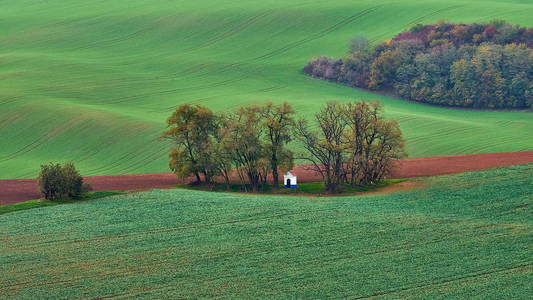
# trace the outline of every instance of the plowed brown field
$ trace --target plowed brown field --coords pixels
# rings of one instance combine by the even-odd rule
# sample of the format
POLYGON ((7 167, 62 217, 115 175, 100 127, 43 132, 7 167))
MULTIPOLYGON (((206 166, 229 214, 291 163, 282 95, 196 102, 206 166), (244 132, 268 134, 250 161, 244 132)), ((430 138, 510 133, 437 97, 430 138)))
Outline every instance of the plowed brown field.
MULTIPOLYGON (((392 174, 391 178, 406 178, 432 176, 486 169, 533 162, 533 151, 525 151, 521 152, 495 153, 464 155, 441 156, 404 159, 398 162, 396 169, 392 174)), ((173 173, 153 173, 151 174, 125 175, 99 176, 87 177, 83 180, 92 186, 94 191, 115 190, 141 190, 153 188, 169 188, 181 183, 173 173)), ((19 179, 17 180, 0 180, 0 205, 10 204, 28 200, 37 199, 41 196, 35 179, 19 179)), ((299 165, 294 168, 294 172, 298 177, 299 182, 321 181, 321 177, 307 169, 305 165, 299 165)))

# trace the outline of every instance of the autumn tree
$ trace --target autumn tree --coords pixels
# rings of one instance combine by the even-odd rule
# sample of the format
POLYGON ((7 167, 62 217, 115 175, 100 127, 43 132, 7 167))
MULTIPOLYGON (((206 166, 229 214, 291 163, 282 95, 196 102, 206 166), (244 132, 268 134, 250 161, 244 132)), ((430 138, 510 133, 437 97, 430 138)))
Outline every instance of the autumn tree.
POLYGON ((213 143, 214 147, 212 148, 213 152, 217 154, 216 162, 221 175, 224 179, 225 184, 228 191, 230 187, 230 174, 232 170, 234 165, 233 154, 233 149, 227 144, 229 137, 230 132, 225 129, 230 125, 230 121, 226 114, 222 113, 218 113, 216 116, 216 120, 214 133, 213 138, 215 142, 213 143))
POLYGON ((212 111, 205 107, 200 105, 193 105, 185 104, 179 106, 176 110, 167 120, 167 129, 162 136, 174 142, 175 146, 171 151, 170 158, 169 167, 179 178, 186 178, 192 174, 196 177, 197 183, 201 182, 201 175, 203 175, 207 183, 211 183, 218 170, 216 162, 217 156, 213 149, 217 148, 213 143, 213 135, 216 128, 215 124, 216 118, 212 111))
POLYGON ((269 171, 269 160, 265 157, 264 136, 265 131, 261 125, 262 113, 261 107, 254 105, 242 107, 237 111, 227 115, 222 132, 224 148, 230 155, 242 184, 245 191, 246 189, 245 181, 247 180, 253 192, 257 192, 262 184, 266 183, 266 177, 269 171))
POLYGON ((370 70, 370 79, 368 84, 368 88, 376 90, 389 87, 393 81, 396 71, 400 64, 399 58, 399 52, 396 50, 387 50, 377 57, 372 63, 370 70))
POLYGON ((346 142, 348 145, 346 148, 347 156, 346 167, 349 179, 352 185, 363 185, 374 184, 381 180, 390 174, 396 160, 405 156, 404 143, 399 125, 396 120, 386 120, 383 115, 382 105, 378 102, 367 103, 363 102, 349 103, 344 106, 344 116, 348 125, 348 129, 346 135, 346 142))
POLYGON ((295 124, 294 116, 295 112, 289 104, 285 102, 279 105, 275 105, 271 102, 267 102, 261 109, 262 123, 261 121, 260 126, 264 126, 265 132, 265 150, 270 162, 270 169, 272 173, 273 183, 273 189, 275 190, 279 189, 279 170, 286 171, 292 169, 293 153, 285 146, 292 140, 291 136, 292 130, 295 124))

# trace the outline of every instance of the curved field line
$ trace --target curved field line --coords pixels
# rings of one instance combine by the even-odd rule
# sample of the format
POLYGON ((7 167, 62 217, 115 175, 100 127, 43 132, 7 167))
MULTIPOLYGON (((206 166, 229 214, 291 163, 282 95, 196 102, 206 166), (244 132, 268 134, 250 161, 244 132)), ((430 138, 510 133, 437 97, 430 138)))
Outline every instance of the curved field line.
MULTIPOLYGON (((404 27, 408 27, 427 18, 431 16, 436 15, 442 12, 459 8, 465 6, 463 5, 453 5, 448 7, 447 7, 433 11, 427 14, 421 16, 403 25, 404 27)), ((369 40, 369 42, 373 43, 381 39, 382 39, 383 36, 388 35, 390 34, 386 33, 384 34, 375 36, 375 37, 369 40)))
POLYGON ((135 38, 140 35, 153 29, 157 28, 159 24, 164 22, 177 16, 178 13, 170 15, 160 18, 149 24, 144 26, 137 30, 133 32, 123 36, 119 37, 92 43, 84 46, 73 48, 70 50, 83 50, 103 46, 108 46, 117 43, 129 40, 135 38))
POLYGON ((470 273, 458 276, 446 277, 439 278, 435 282, 426 284, 416 284, 409 286, 403 287, 399 287, 395 289, 380 292, 370 295, 363 296, 349 295, 345 295, 339 298, 364 299, 387 295, 410 290, 416 289, 420 289, 429 287, 442 285, 450 283, 457 281, 465 280, 489 275, 497 273, 506 272, 519 269, 529 269, 532 265, 531 261, 526 261, 520 264, 497 269, 483 271, 470 273))
POLYGON ((21 96, 10 96, 12 97, 4 98, 0 103, 0 105, 5 105, 15 102, 19 99, 24 98, 21 96))
POLYGON ((20 111, 15 113, 10 114, 5 118, 1 120, 0 121, 0 130, 1 130, 10 125, 27 116, 28 114, 29 109, 24 109, 20 111))
MULTIPOLYGON (((254 255, 258 253, 264 253, 264 250, 260 249, 257 249, 255 245, 250 245, 247 247, 240 249, 244 250, 239 252, 240 255, 254 255)), ((273 248, 274 249, 284 249, 303 246, 306 245, 314 245, 314 242, 302 243, 295 242, 295 243, 281 245, 273 248)), ((222 256, 227 252, 224 251, 209 255, 203 255, 198 258, 200 259, 222 256)), ((330 241, 324 245, 334 245, 345 238, 342 236, 330 241)), ((306 259, 308 260, 298 261, 298 263, 310 263, 317 260, 310 259, 312 260, 306 259)), ((457 236, 457 234, 461 234, 461 232, 450 232, 445 235, 457 236)), ((339 258, 333 258, 325 261, 338 261, 339 258)), ((351 254, 350 256, 340 258, 341 259, 345 259, 354 258, 351 254)), ((430 229, 432 223, 426 223, 427 227, 425 228, 430 229)), ((475 228, 481 228, 490 227, 490 225, 485 226, 479 226, 475 228)), ((470 233, 476 233, 474 228, 472 228, 470 233)), ((54 264, 50 267, 59 266, 59 264, 54 264)), ((422 244, 427 244, 432 241, 427 241, 422 244)), ((420 245, 420 243, 410 243, 416 245, 420 245)), ((79 245, 80 249, 84 247, 83 245, 79 245)), ((87 242, 91 242, 91 240, 84 240, 87 242)), ((23 248, 26 249, 33 249, 31 248, 23 248)), ((170 252, 168 250, 163 252, 170 252)), ((353 232, 357 234, 357 231, 353 232)), ((347 232, 346 235, 350 235, 347 232)), ((33 259, 29 261, 34 261, 33 259)), ((232 251, 232 255, 234 254, 232 251)))
POLYGON ((253 217, 234 220, 230 220, 222 222, 208 223, 197 223, 186 225, 171 227, 156 228, 140 232, 136 232, 116 235, 98 236, 86 239, 57 239, 27 244, 28 249, 32 247, 42 246, 50 244, 58 245, 59 244, 72 244, 99 241, 106 241, 114 239, 122 239, 132 237, 138 237, 155 234, 203 228, 210 228, 227 225, 269 220, 282 217, 302 215, 310 213, 336 210, 336 208, 329 208, 325 209, 319 209, 303 211, 290 212, 257 217, 253 217))
MULTIPOLYGON (((454 237, 458 235, 465 235, 466 233, 475 234, 479 234, 476 230, 492 228, 497 225, 492 224, 490 225, 486 225, 478 226, 458 232, 454 230, 442 233, 441 235, 423 242, 411 241, 395 245, 396 248, 383 249, 378 248, 379 250, 364 253, 363 255, 372 255, 387 252, 402 250, 406 250, 413 246, 429 244, 431 243, 451 240, 450 237, 454 237)), ((306 242, 302 243, 298 241, 294 241, 293 243, 287 243, 280 245, 273 246, 267 251, 276 250, 281 250, 294 247, 316 245, 316 242, 306 242)), ((330 232, 336 238, 329 239, 327 245, 334 245, 345 240, 345 236, 337 236, 335 229, 330 232)), ((241 251, 241 254, 246 254, 263 253, 254 245, 249 245, 241 250, 252 250, 250 251, 241 251)), ((434 222, 428 222, 418 226, 417 229, 424 229, 430 231, 435 224, 434 222)), ((454 225, 460 221, 456 221, 440 220, 439 224, 448 225, 454 225)), ((55 219, 51 222, 41 222, 43 226, 53 224, 63 220, 64 219, 55 219)), ((358 230, 353 230, 355 231, 343 233, 347 236, 353 236, 361 232, 358 230)), ((353 256, 349 256, 332 258, 326 261, 331 261, 335 260, 353 258, 353 256)), ((77 218, 87 216, 87 214, 79 214, 77 215, 68 215, 72 218, 77 218)), ((80 241, 76 244, 87 242, 89 243, 93 241, 91 238, 86 240, 80 241)), ((26 261, 27 262, 37 261, 40 259, 37 258, 26 261)), ((308 263, 313 261, 310 259, 307 260, 299 261, 308 263)), ((27 250, 35 248, 22 247, 27 250)), ((40 243, 48 243, 51 241, 44 241, 40 243)), ((98 240, 105 240, 104 236, 98 240)), ((322 209, 316 212, 323 212, 322 209)), ((80 245, 80 249, 85 246, 80 245)), ((113 213, 113 210, 108 211, 113 213)), ((29 246, 36 246, 32 244, 29 246)))
MULTIPOLYGON (((153 92, 136 95, 115 98, 105 102, 97 103, 98 105, 113 104, 125 102, 131 99, 136 99, 149 96, 170 94, 182 91, 195 90, 214 87, 222 86, 231 83, 243 80, 248 77, 244 76, 238 78, 229 79, 218 82, 207 84, 191 87, 185 87, 173 89, 157 91, 153 92)), ((218 72, 223 72, 233 67, 234 63, 221 68, 218 72)), ((210 72, 206 70, 205 74, 209 74, 210 72)))
POLYGON ((453 5, 448 7, 447 7, 433 11, 427 14, 422 16, 415 19, 409 23, 406 24, 406 26, 412 25, 424 19, 429 17, 440 13, 446 11, 451 10, 465 6, 463 5, 453 5))
POLYGON ((123 174, 132 172, 136 170, 145 166, 149 165, 154 162, 165 157, 165 156, 169 151, 170 150, 166 147, 161 147, 158 151, 147 156, 142 159, 133 161, 129 164, 129 166, 124 164, 122 168, 117 171, 122 174, 123 174))
MULTIPOLYGON (((261 256, 258 254, 262 254, 276 250, 280 250, 313 245, 317 245, 314 241, 302 243, 296 242, 288 244, 278 245, 268 249, 257 248, 257 245, 250 245, 240 248, 238 255, 243 256, 261 256)), ((215 252, 212 252, 201 255, 195 259, 199 260, 217 258, 228 256, 234 257, 236 253, 233 251, 219 251, 215 252)), ((164 265, 175 260, 177 264, 181 257, 177 257, 167 256, 164 262, 155 263, 148 262, 137 266, 139 271, 143 269, 144 266, 151 265, 149 266, 164 265)), ((345 239, 344 235, 328 241, 328 243, 321 244, 321 246, 332 246, 337 244, 345 239)), ((301 264, 309 264, 317 261, 317 257, 313 259, 308 259, 296 261, 294 262, 301 264)), ((26 284, 31 282, 18 282, 7 286, 12 286, 26 284)), ((56 264, 48 265, 48 267, 53 267, 60 266, 62 262, 57 262, 56 264)), ((333 258, 326 260, 326 262, 333 261, 338 261, 338 258, 333 258)), ((171 250, 164 250, 163 253, 173 254, 171 250)), ((85 245, 79 245, 79 248, 70 248, 73 249, 82 249, 85 245)), ((353 258, 353 255, 343 258, 348 259, 353 258)), ((35 261, 39 259, 37 258, 30 261, 35 261)), ((355 231, 351 233, 359 233, 355 231)), ((157 251, 157 253, 161 253, 161 251, 157 251)), ((98 264, 98 261, 93 262, 98 264)), ((345 234, 349 236, 349 233, 345 234)), ((124 256, 127 258, 130 256, 124 256)), ((325 261, 321 259, 320 261, 325 261)))
POLYGON ((253 58, 256 60, 260 60, 270 58, 274 56, 285 52, 291 49, 325 36, 334 31, 346 25, 367 14, 376 10, 376 9, 382 5, 378 5, 361 11, 340 21, 337 23, 317 33, 311 35, 305 38, 295 42, 290 43, 278 49, 272 51, 260 56, 253 58))
POLYGON ((283 85, 276 85, 262 89, 259 89, 258 92, 271 92, 277 90, 283 89, 287 87, 289 85, 285 84, 281 84, 283 85))
MULTIPOLYGON (((164 154, 168 153, 169 149, 162 147, 157 147, 160 149, 153 153, 149 154, 141 157, 135 156, 130 159, 127 159, 125 162, 117 164, 121 167, 113 168, 115 174, 119 175, 128 173, 134 171, 151 163, 157 160, 165 157, 164 154)), ((153 149, 155 145, 151 144, 146 144, 147 149, 153 149)), ((137 150, 129 154, 131 154, 140 152, 136 149, 137 150)), ((126 159, 126 157, 123 157, 122 160, 126 159)), ((145 153, 145 151, 142 152, 145 153)))
POLYGON ((102 165, 96 168, 88 170, 87 173, 89 174, 93 174, 106 172, 115 168, 122 164, 125 161, 133 160, 136 156, 136 154, 143 153, 146 148, 150 146, 147 142, 145 145, 140 148, 137 148, 133 150, 127 152, 118 158, 114 160, 111 164, 102 165))
POLYGON ((80 122, 80 120, 72 120, 69 122, 61 125, 51 129, 29 144, 24 146, 18 150, 12 153, 2 157, 0 157, 0 162, 4 162, 14 158, 19 157, 34 150, 55 137, 69 129, 76 124, 80 122))
POLYGON ((207 88, 217 87, 226 85, 243 80, 247 78, 246 76, 241 76, 243 77, 224 80, 219 82, 191 87, 186 87, 174 89, 164 90, 153 92, 136 95, 129 96, 116 98, 104 102, 94 103, 92 104, 101 105, 116 104, 126 102, 131 102, 128 100, 137 100, 140 98, 144 98, 154 96, 163 95, 167 95, 190 90, 199 90, 207 88))
POLYGON ((8 288, 6 289, 2 288, 0 290, 9 291, 15 291, 17 286, 23 286, 26 288, 31 287, 35 288, 41 286, 61 284, 66 283, 73 282, 81 280, 85 278, 99 278, 111 276, 126 275, 126 274, 137 273, 137 271, 133 270, 126 271, 121 271, 101 274, 97 274, 89 276, 82 276, 74 278, 62 280, 54 281, 51 282, 49 281, 34 282, 30 281, 13 283, 13 284, 3 286, 8 288))
MULTIPOLYGON (((361 299, 373 297, 419 288, 424 288, 430 286, 441 285, 456 281, 503 272, 506 272, 519 269, 530 269, 530 262, 526 262, 516 265, 493 270, 478 272, 472 272, 465 275, 445 277, 441 278, 439 282, 426 284, 418 284, 415 286, 400 288, 365 296, 360 296, 356 299, 361 299)), ((164 261, 147 261, 143 264, 136 265, 136 270, 121 271, 110 274, 97 274, 87 276, 90 278, 99 278, 111 275, 136 274, 143 273, 150 269, 152 270, 157 267, 172 263, 178 264, 182 261, 183 257, 167 256, 164 261)), ((59 284, 71 281, 76 281, 82 278, 73 278, 71 279, 61 280, 54 282, 47 282, 43 281, 37 283, 29 281, 13 283, 6 286, 12 289, 13 286, 17 286, 30 284, 30 286, 37 286, 49 284, 59 284)), ((212 253, 207 253, 197 258, 197 260, 201 260, 226 257, 235 257, 235 252, 231 250, 226 251, 220 251, 212 253)), ((238 255, 258 256, 262 253, 271 252, 273 249, 258 249, 251 245, 247 247, 241 248, 238 255)), ((286 249, 298 246, 315 245, 315 242, 309 242, 305 243, 297 243, 289 245, 280 245, 273 248, 277 249, 286 249)), ((118 295, 126 295, 139 294, 138 290, 104 296, 104 298, 111 298, 118 295)), ((166 284, 149 290, 164 290, 170 288, 175 287, 175 284, 166 284)), ((315 262, 317 259, 311 260, 298 261, 300 264, 304 263, 315 262)), ((324 246, 331 246, 336 244, 335 240, 330 242, 324 246)), ((343 241, 342 236, 336 241, 343 241)), ((227 275, 234 278, 237 275, 227 275)), ((335 261, 335 258, 328 260, 335 261)), ((163 252, 169 253, 169 250, 163 252)), ((349 297, 354 295, 343 296, 349 297)), ((349 258, 353 258, 352 254, 349 258)))
MULTIPOLYGON (((232 94, 233 96, 238 95, 242 95, 253 94, 257 92, 262 92, 266 93, 286 88, 289 85, 285 84, 281 84, 281 83, 278 85, 274 85, 266 88, 262 88, 249 92, 235 94, 235 93, 232 94)), ((211 99, 213 99, 217 97, 215 96, 209 96, 211 97, 207 97, 190 100, 184 102, 184 103, 193 104, 198 104, 203 103, 211 99)), ((162 112, 166 112, 174 110, 179 106, 179 104, 177 105, 173 105, 156 111, 162 112)))
POLYGON ((170 78, 176 78, 185 77, 192 74, 199 73, 191 78, 200 78, 207 75, 211 75, 215 73, 219 73, 224 72, 233 68, 238 68, 246 63, 234 63, 221 66, 220 67, 213 63, 203 63, 205 64, 200 64, 196 66, 191 67, 181 72, 173 74, 170 78))
POLYGON ((95 174, 113 170, 113 173, 118 175, 127 173, 136 170, 164 157, 164 154, 168 153, 170 147, 166 147, 162 142, 157 144, 158 138, 155 138, 144 144, 140 148, 136 148, 126 153, 119 158, 113 161, 112 163, 89 170, 86 174, 95 174), (155 152, 151 151, 154 147, 158 148, 155 152), (140 153, 146 154, 148 155, 139 156, 140 153))
POLYGON ((186 52, 198 50, 207 47, 211 46, 217 43, 233 36, 243 31, 251 26, 259 20, 268 16, 272 14, 274 10, 270 9, 247 20, 243 23, 233 29, 211 39, 197 46, 192 47, 184 50, 186 52))
POLYGON ((9 35, 1 39, 0 40, 0 47, 6 45, 10 42, 18 39, 23 38, 32 34, 36 31, 55 28, 57 32, 57 30, 58 26, 67 25, 74 23, 80 19, 74 19, 72 20, 67 20, 51 23, 46 25, 33 28, 26 29, 20 32, 9 35))
MULTIPOLYGON (((310 213, 319 213, 329 211, 335 211, 337 208, 329 208, 325 209, 320 209, 305 211, 289 212, 282 214, 277 214, 255 218, 250 218, 214 223, 197 223, 173 227, 167 227, 151 228, 150 230, 125 234, 109 236, 98 236, 82 240, 76 239, 60 239, 62 240, 53 239, 24 245, 26 250, 31 249, 34 247, 51 243, 74 244, 84 243, 96 241, 127 238, 132 237, 138 237, 151 234, 172 232, 190 229, 209 228, 222 225, 233 224, 255 221, 263 221, 279 217, 303 215, 310 213)), ((472 234, 479 234, 478 230, 489 229, 498 226, 495 224, 490 224, 486 225, 481 225, 461 231, 453 230, 448 231, 422 243, 418 242, 406 242, 395 246, 403 249, 393 248, 365 253, 365 255, 372 255, 378 253, 409 249, 410 246, 446 241, 459 235, 472 234)), ((452 225, 458 221, 441 220, 446 224, 452 225)), ((498 234, 502 232, 487 231, 481 234, 498 234)), ((436 223, 425 223, 427 230, 436 223)), ((120 210, 120 207, 115 208, 120 210)))
MULTIPOLYGON (((131 136, 137 134, 142 131, 148 129, 142 124, 134 124, 127 127, 131 131, 127 133, 120 132, 118 135, 110 135, 105 139, 98 142, 98 147, 91 148, 83 147, 84 151, 77 157, 75 158, 76 162, 83 162, 90 159, 106 149, 110 148, 122 142, 131 136)), ((86 129, 90 129, 90 124, 86 129)), ((32 171, 29 175, 33 175, 32 171)))
POLYGON ((171 76, 173 78, 177 78, 184 77, 188 75, 193 74, 200 71, 201 70, 206 68, 210 65, 207 63, 200 63, 202 64, 195 65, 184 70, 180 72, 176 73, 171 76))

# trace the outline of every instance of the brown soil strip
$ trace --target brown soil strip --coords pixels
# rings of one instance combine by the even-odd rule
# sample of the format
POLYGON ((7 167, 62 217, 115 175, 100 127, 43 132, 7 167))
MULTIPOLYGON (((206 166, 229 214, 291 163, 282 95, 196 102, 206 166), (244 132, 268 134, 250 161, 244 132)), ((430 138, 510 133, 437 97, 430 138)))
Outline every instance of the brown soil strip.
MULTIPOLYGON (((407 178, 433 176, 493 168, 533 162, 533 151, 525 151, 521 152, 495 153, 464 155, 441 156, 404 159, 398 162, 397 167, 392 174, 391 178, 407 178)), ((119 190, 144 190, 154 188, 170 188, 184 182, 178 180, 174 174, 170 173, 150 173, 152 174, 119 175, 86 177, 84 181, 92 185, 94 191, 119 190)), ((17 179, 15 180, 0 180, 0 206, 40 198, 36 179, 17 179)), ((299 182, 315 182, 321 180, 320 176, 311 171, 304 165, 298 165, 294 169, 299 182)), ((407 190, 414 187, 415 183, 407 183, 391 185, 389 189, 407 190)))

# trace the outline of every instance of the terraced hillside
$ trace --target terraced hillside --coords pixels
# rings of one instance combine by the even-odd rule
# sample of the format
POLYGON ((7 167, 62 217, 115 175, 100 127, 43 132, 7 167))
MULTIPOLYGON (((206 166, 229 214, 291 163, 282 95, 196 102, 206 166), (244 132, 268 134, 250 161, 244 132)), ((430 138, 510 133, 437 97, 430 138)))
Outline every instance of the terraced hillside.
POLYGON ((421 156, 530 150, 533 143, 533 115, 529 113, 456 111, 413 104, 309 78, 302 74, 301 67, 314 55, 341 56, 351 36, 364 35, 374 42, 386 39, 416 23, 432 23, 444 17, 454 22, 487 21, 498 17, 526 26, 533 26, 533 4, 526 1, 413 1, 353 1, 343 0, 321 1, 294 0, 282 1, 227 1, 201 0, 189 1, 137 0, 101 1, 21 0, 2 1, 0 13, 0 179, 34 177, 41 162, 73 160, 85 176, 167 171, 166 143, 158 139, 166 118, 176 106, 182 103, 201 103, 217 110, 265 100, 288 101, 303 115, 309 115, 327 100, 382 99, 389 116, 399 120, 406 137, 409 156, 421 156))
POLYGON ((426 179, 424 189, 387 195, 331 198, 241 195, 178 190, 159 190, 79 203, 9 213, 0 216, 0 295, 9 298, 105 298, 112 297, 189 298, 212 297, 233 298, 365 298, 371 296, 386 298, 455 299, 529 299, 532 293, 533 267, 533 195, 532 164, 426 179))

